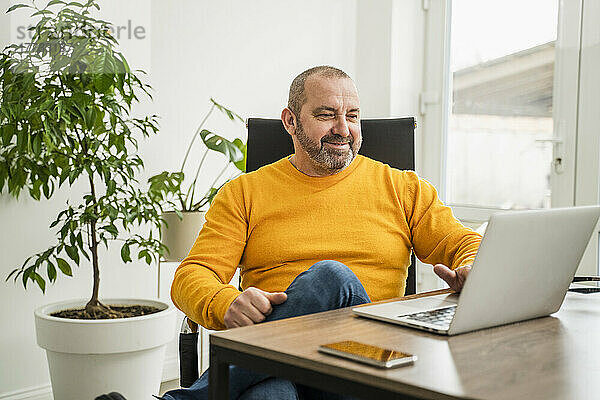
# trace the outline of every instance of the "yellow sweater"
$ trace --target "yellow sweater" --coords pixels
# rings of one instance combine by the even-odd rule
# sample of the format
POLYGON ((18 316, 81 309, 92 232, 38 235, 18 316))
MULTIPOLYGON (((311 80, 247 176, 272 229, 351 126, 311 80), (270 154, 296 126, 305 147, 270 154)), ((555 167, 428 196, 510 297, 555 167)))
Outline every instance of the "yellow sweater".
POLYGON ((340 261, 349 267, 361 281, 372 301, 401 296, 404 292, 411 247, 420 260, 429 264, 441 263, 455 268, 472 262, 482 237, 453 218, 451 210, 440 202, 434 187, 411 171, 401 171, 360 155, 346 168, 337 174, 324 177, 310 177, 300 172, 285 158, 231 181, 220 190, 206 215, 206 221, 188 256, 177 269, 171 289, 171 295, 175 305, 193 320, 210 329, 224 329, 224 315, 230 305, 240 293, 234 286, 228 285, 237 267, 241 265, 242 289, 254 286, 266 291, 284 291, 296 276, 318 261, 329 259, 340 261))

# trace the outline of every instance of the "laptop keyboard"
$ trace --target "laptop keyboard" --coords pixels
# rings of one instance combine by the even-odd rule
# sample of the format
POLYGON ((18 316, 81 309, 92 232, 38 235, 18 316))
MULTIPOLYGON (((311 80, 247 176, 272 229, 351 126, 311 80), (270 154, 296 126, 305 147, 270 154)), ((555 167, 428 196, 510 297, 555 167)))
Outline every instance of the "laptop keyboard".
POLYGON ((408 315, 399 316, 411 320, 423 322, 443 327, 448 327, 454 316, 456 308, 456 305, 447 307, 408 315))

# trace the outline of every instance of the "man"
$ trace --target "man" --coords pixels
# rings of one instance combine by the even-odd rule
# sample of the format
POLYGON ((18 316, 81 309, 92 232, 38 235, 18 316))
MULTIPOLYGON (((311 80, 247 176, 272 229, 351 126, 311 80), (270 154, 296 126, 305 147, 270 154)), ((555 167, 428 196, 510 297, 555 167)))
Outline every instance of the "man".
MULTIPOLYGON (((411 248, 424 263, 435 264, 434 271, 456 291, 461 290, 482 237, 459 223, 439 200, 434 188, 411 171, 400 171, 357 154, 362 142, 360 126, 360 102, 354 82, 342 71, 332 67, 322 66, 309 69, 295 78, 290 88, 288 107, 283 110, 281 119, 294 144, 294 154, 230 182, 220 190, 206 216, 206 222, 188 256, 177 269, 171 291, 173 302, 191 319, 210 329, 226 329, 369 302, 403 295, 411 248), (228 283, 240 265, 242 292, 228 283)), ((231 370, 230 387, 231 398, 250 399, 342 398, 283 380, 259 375, 236 367, 231 370)), ((165 399, 206 399, 208 378, 206 372, 191 388, 167 392, 165 399)))

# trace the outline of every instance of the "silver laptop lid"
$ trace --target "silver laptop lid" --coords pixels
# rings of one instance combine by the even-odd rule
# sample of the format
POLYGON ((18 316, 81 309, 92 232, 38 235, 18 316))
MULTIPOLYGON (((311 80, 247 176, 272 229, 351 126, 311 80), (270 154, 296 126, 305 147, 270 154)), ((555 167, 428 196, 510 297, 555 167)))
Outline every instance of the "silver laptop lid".
POLYGON ((549 315, 559 309, 600 215, 599 206, 513 212, 492 215, 471 271, 460 296, 456 313, 449 328, 448 335, 549 315))

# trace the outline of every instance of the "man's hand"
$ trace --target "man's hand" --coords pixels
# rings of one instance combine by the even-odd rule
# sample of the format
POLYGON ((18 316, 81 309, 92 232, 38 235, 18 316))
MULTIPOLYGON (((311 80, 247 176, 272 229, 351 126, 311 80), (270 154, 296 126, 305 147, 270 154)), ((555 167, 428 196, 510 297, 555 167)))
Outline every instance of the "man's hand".
POLYGON ((471 265, 466 265, 452 270, 448 267, 442 264, 436 264, 434 267, 434 272, 450 286, 450 288, 456 292, 460 292, 461 291, 469 273, 471 269, 471 265))
POLYGON ((273 305, 281 304, 287 300, 287 294, 283 292, 266 292, 254 287, 250 287, 242 292, 232 303, 226 312, 224 319, 225 324, 227 328, 232 328, 255 324, 264 321, 267 316, 271 314, 273 305))

